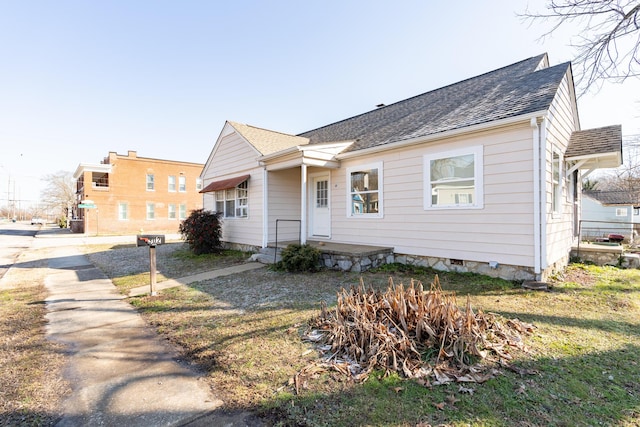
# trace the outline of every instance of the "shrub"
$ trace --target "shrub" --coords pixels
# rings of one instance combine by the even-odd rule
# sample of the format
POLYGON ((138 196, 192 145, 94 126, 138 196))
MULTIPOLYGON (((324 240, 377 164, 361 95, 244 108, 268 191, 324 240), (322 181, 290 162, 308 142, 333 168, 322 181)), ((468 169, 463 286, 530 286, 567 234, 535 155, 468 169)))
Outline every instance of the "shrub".
POLYGON ((281 263, 283 268, 287 271, 292 272, 311 272, 318 271, 320 266, 320 258, 321 252, 308 244, 290 244, 284 249, 282 251, 281 255, 282 259, 281 263))
POLYGON ((222 251, 221 232, 221 224, 220 213, 216 213, 202 209, 198 209, 191 212, 190 216, 183 221, 179 227, 179 231, 182 235, 183 239, 188 243, 191 250, 197 255, 209 253, 217 253, 222 251))

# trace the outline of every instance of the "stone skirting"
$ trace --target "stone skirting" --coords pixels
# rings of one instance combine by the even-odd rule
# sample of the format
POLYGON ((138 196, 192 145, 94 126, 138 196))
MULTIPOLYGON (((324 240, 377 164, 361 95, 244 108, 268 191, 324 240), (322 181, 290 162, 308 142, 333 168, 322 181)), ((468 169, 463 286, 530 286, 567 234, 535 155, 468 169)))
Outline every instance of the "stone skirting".
POLYGON ((499 263, 492 264, 484 262, 480 262, 463 260, 458 260, 436 257, 395 254, 395 262, 429 268, 439 271, 483 274, 492 277, 502 278, 508 280, 522 281, 529 280, 535 280, 536 276, 532 268, 519 266, 499 264, 499 263))
POLYGON ((362 272, 386 264, 394 262, 394 256, 391 250, 386 251, 366 254, 347 254, 323 252, 321 256, 322 265, 327 268, 334 270, 338 270, 350 272, 362 272))

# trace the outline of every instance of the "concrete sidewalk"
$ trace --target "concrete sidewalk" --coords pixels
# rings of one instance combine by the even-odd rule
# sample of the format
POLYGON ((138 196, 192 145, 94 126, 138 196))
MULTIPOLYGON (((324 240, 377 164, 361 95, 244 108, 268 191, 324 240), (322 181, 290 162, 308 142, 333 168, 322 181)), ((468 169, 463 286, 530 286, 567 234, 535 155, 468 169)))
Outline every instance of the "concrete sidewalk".
MULTIPOLYGON (((156 291, 162 290, 184 285, 195 282, 206 280, 237 273, 265 267, 265 265, 257 262, 251 262, 249 263, 241 264, 215 270, 205 272, 177 279, 171 279, 156 283, 156 291)), ((146 285, 130 289, 128 297, 145 295, 150 293, 150 285, 146 285)))
MULTIPOLYGON (((260 421, 248 413, 225 413, 220 411, 221 401, 214 396, 206 383, 200 379, 198 374, 181 362, 174 350, 146 325, 138 313, 117 292, 111 281, 89 262, 87 257, 74 246, 51 248, 45 284, 49 293, 47 300, 48 338, 65 344, 70 351, 66 374, 74 390, 65 402, 59 426, 101 426, 112 425, 145 426, 248 426, 261 425, 260 421)), ((207 273, 173 281, 177 286, 192 280, 204 280, 214 273, 207 273)))

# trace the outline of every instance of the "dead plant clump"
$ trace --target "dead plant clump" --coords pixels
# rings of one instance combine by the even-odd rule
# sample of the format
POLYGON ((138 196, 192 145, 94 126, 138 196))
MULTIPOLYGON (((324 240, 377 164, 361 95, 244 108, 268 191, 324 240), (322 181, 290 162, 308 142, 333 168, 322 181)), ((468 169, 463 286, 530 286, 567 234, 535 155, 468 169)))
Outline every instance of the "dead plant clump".
POLYGON ((362 278, 359 286, 348 291, 344 289, 338 294, 336 308, 329 311, 324 303, 319 316, 311 320, 303 339, 316 343, 323 357, 302 369, 291 381, 298 393, 307 379, 315 377, 322 371, 335 370, 349 376, 357 382, 364 382, 375 368, 383 370, 387 373, 396 372, 427 386, 458 382, 482 383, 498 374, 497 365, 509 366, 511 347, 526 351, 522 336, 533 331, 534 326, 515 319, 507 320, 496 314, 472 310, 468 296, 465 310, 458 308, 455 293, 443 292, 437 275, 426 292, 421 282, 412 280, 409 286, 397 285, 390 278, 387 291, 383 293, 372 289, 366 290, 362 278))

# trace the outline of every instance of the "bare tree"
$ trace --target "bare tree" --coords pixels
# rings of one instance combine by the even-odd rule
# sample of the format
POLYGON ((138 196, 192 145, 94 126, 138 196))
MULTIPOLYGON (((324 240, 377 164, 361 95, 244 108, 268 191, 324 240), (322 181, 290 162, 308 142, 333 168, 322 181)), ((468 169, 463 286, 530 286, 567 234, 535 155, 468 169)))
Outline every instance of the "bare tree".
POLYGON ((580 33, 575 35, 570 44, 577 49, 577 55, 573 63, 577 70, 577 82, 584 92, 596 84, 608 80, 621 82, 630 77, 640 77, 640 59, 639 55, 640 43, 640 0, 549 0, 546 6, 547 12, 532 12, 528 10, 521 16, 530 21, 549 21, 553 23, 552 27, 543 37, 549 36, 560 27, 568 23, 577 23, 581 28, 580 33))
POLYGON ((52 209, 55 213, 57 211, 62 217, 66 217, 67 208, 75 202, 75 192, 73 176, 70 172, 59 171, 55 173, 47 175, 43 178, 43 181, 47 182, 47 186, 41 193, 41 198, 48 208, 52 209))
POLYGON ((601 178, 598 182, 597 189, 603 191, 616 191, 625 193, 629 198, 640 204, 640 149, 635 140, 628 140, 626 144, 625 157, 624 164, 614 170, 607 175, 601 178))

